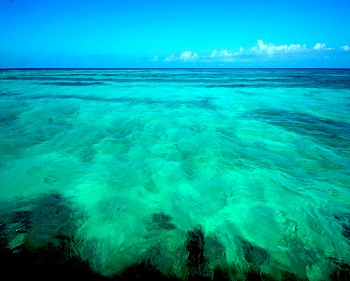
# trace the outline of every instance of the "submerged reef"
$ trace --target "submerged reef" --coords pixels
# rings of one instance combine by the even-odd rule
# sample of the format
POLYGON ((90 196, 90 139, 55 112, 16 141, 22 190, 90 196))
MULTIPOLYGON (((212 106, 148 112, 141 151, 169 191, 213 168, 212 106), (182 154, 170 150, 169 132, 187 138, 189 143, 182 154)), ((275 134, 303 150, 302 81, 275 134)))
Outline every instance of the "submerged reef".
MULTIPOLYGON (((166 241, 158 241, 158 246, 143 245, 148 249, 147 255, 133 256, 134 260, 119 271, 107 276, 102 274, 92 266, 94 257, 98 253, 91 251, 82 255, 82 249, 87 249, 83 238, 77 234, 80 228, 87 219, 86 214, 78 208, 73 206, 68 199, 58 194, 48 194, 27 201, 23 199, 10 202, 2 202, 0 210, 0 269, 3 276, 9 276, 9 280, 27 280, 31 278, 38 280, 62 280, 66 279, 95 280, 216 280, 310 280, 284 267, 274 266, 270 261, 270 255, 268 251, 256 244, 236 235, 232 245, 242 257, 241 262, 237 256, 236 262, 229 261, 226 256, 227 248, 214 233, 206 233, 204 228, 200 224, 184 233, 185 240, 182 245, 175 245, 180 248, 178 259, 183 259, 177 271, 171 271, 162 270, 162 263, 167 263, 162 244, 166 241), (269 264, 269 270, 265 269, 269 264)), ((350 280, 350 265, 346 262, 333 257, 328 257, 330 267, 327 275, 323 276, 323 280, 350 280)), ((152 214, 150 219, 156 228, 151 231, 159 230, 163 233, 168 233, 179 230, 174 220, 167 214, 161 212, 152 214)), ((348 214, 344 214, 338 218, 343 222, 343 235, 347 238, 348 214)))
POLYGON ((350 243, 350 213, 345 213, 341 214, 335 215, 335 217, 337 220, 337 221, 341 222, 342 228, 342 234, 350 243))

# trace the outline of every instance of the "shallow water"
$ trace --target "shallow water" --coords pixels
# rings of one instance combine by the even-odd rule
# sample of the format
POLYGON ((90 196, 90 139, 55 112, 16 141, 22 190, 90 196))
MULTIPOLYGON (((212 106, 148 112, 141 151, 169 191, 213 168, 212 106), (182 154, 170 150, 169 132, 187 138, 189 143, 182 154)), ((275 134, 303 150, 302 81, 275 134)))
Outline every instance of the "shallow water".
POLYGON ((18 262, 17 255, 25 254, 43 263, 48 250, 61 253, 51 258, 61 265, 80 262, 99 277, 120 277, 127 270, 146 264, 148 269, 176 278, 204 277, 218 279, 220 275, 232 280, 261 279, 341 280, 350 276, 350 70, 226 69, 165 69, 151 70, 2 70, 0 76, 0 240, 2 252, 7 254, 6 267, 18 262))

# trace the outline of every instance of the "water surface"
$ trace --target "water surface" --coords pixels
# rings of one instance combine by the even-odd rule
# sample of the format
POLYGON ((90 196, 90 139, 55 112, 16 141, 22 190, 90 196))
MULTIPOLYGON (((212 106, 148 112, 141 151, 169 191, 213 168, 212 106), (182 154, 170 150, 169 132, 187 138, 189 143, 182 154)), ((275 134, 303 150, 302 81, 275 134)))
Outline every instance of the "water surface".
POLYGON ((15 269, 20 264, 30 271, 66 267, 94 277, 117 278, 140 271, 186 279, 205 277, 210 279, 247 280, 343 280, 350 275, 350 70, 274 69, 125 69, 121 70, 2 70, 0 76, 0 236, 4 270, 15 269))

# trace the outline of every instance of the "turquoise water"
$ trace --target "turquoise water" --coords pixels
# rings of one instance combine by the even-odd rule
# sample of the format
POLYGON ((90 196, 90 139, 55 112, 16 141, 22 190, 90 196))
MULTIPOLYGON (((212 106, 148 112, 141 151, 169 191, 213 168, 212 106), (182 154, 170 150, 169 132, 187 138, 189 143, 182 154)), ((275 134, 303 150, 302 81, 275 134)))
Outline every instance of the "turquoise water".
POLYGON ((60 249, 60 258, 68 262, 74 257, 88 265, 89 270, 103 277, 115 277, 136 264, 144 263, 162 274, 184 279, 201 276, 217 279, 219 275, 232 280, 262 278, 276 280, 343 280, 350 275, 350 70, 226 69, 165 69, 151 70, 2 70, 0 76, 0 239, 2 250, 12 257, 24 252, 41 261, 44 249, 60 249))

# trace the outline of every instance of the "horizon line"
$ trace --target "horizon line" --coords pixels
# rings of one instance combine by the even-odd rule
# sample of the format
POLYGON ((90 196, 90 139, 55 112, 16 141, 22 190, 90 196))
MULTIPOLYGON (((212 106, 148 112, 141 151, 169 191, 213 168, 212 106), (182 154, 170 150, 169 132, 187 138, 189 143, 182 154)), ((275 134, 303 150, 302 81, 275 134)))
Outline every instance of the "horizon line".
POLYGON ((17 70, 202 70, 209 69, 216 70, 223 70, 227 69, 228 70, 233 69, 231 70, 238 69, 236 70, 242 69, 251 70, 258 69, 265 70, 263 69, 288 70, 303 70, 301 69, 310 70, 350 70, 350 68, 334 67, 26 67, 4 68, 0 67, 0 71, 17 70))

